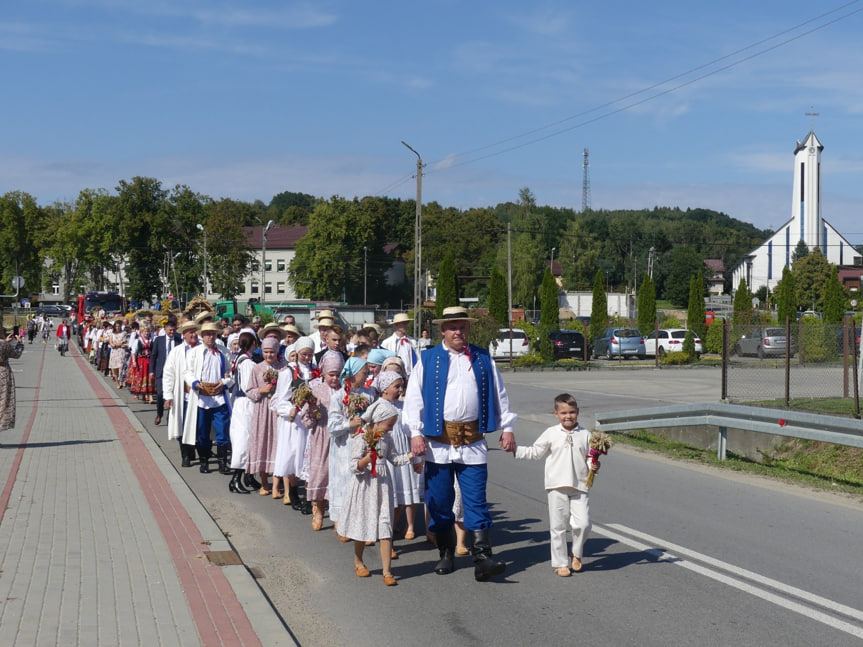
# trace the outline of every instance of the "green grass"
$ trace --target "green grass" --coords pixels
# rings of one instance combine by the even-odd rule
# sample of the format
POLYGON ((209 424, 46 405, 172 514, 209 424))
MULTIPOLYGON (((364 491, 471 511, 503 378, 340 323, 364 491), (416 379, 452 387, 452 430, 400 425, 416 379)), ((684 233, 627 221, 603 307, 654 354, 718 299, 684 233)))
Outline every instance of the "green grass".
MULTIPOLYGON (((851 417, 856 417, 854 407, 854 402, 853 398, 800 398, 789 400, 789 409, 810 412, 851 417)), ((756 401, 746 403, 756 406, 760 406, 785 409, 784 399, 756 401)))
POLYGON ((763 453, 760 461, 754 460, 728 452, 726 461, 719 461, 714 450, 706 450, 641 431, 629 434, 614 433, 610 434, 616 442, 639 449, 656 452, 669 457, 735 471, 755 474, 827 491, 846 493, 863 498, 863 450, 844 446, 797 439, 789 439, 770 453, 763 453))

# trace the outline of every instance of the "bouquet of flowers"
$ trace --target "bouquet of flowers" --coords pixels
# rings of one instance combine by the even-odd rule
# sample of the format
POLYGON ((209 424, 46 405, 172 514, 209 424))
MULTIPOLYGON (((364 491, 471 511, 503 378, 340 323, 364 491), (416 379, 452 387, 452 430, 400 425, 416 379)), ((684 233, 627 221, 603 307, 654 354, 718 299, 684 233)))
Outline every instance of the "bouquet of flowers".
MULTIPOLYGON (((277 370, 270 368, 264 372, 262 377, 265 384, 274 386, 278 382, 279 373, 277 370)), ((273 390, 266 394, 268 398, 272 396, 273 390)))
POLYGON ((376 431, 370 428, 362 431, 362 436, 368 447, 368 452, 371 457, 371 473, 373 477, 377 477, 376 465, 377 461, 381 456, 378 449, 380 441, 383 435, 380 431, 376 431))
MULTIPOLYGON (((588 457, 593 465, 599 465, 599 457, 607 454, 613 443, 609 436, 603 432, 592 432, 589 442, 590 449, 588 457)), ((595 470, 591 470, 588 476, 586 483, 588 488, 592 487, 596 472, 595 470)))
MULTIPOLYGON (((316 420, 320 420, 321 414, 317 407, 318 401, 312 392, 308 384, 304 382, 297 386, 290 398, 291 402, 296 408, 297 413, 302 409, 304 405, 308 404, 311 416, 316 420)), ((291 420, 294 420, 292 415, 291 420)))
POLYGON ((357 393, 349 395, 345 404, 346 404, 349 419, 356 415, 361 415, 367 410, 370 405, 370 400, 364 395, 357 393))

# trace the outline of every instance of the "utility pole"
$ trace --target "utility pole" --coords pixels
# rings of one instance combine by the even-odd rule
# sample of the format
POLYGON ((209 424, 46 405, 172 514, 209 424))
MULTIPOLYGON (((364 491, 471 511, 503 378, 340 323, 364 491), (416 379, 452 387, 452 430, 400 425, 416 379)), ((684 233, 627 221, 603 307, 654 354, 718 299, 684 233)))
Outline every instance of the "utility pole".
POLYGON ((422 296, 422 272, 421 268, 422 256, 422 175, 423 162, 420 154, 402 139, 402 144, 417 156, 416 189, 415 241, 414 293, 414 328, 413 333, 416 338, 420 337, 422 296))
POLYGON ((207 266, 207 242, 206 231, 202 224, 197 224, 196 226, 203 234, 203 257, 204 262, 203 279, 203 291, 205 299, 208 297, 208 289, 207 266))
POLYGON ((269 220, 262 232, 262 250, 261 269, 260 300, 261 309, 260 316, 263 317, 265 312, 265 279, 266 257, 266 252, 267 236, 268 232, 275 224, 275 220, 269 220))
POLYGON ((366 305, 368 303, 367 296, 367 250, 368 250, 367 246, 363 246, 364 256, 364 277, 363 288, 364 288, 363 295, 363 305, 366 305))

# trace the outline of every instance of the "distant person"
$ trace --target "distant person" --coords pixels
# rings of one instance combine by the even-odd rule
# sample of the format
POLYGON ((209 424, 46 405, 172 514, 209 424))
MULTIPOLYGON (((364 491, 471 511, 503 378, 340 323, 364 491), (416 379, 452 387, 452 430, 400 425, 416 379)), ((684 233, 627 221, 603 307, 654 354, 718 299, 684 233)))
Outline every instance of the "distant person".
POLYGON ((2 323, 0 323, 0 431, 14 428, 16 419, 16 399, 14 375, 9 364, 9 359, 17 359, 21 356, 24 346, 19 337, 14 334, 6 335, 2 323))
POLYGON ((515 459, 539 460, 546 457, 545 472, 545 487, 548 500, 551 558, 551 566, 560 577, 569 577, 572 571, 578 572, 582 570, 583 549, 590 526, 587 479, 591 470, 598 470, 600 466, 589 459, 591 433, 578 424, 578 404, 572 395, 564 393, 554 398, 554 414, 560 423, 546 429, 532 445, 516 447, 515 459), (567 528, 572 534, 572 551, 567 551, 567 528))
POLYGON ((69 340, 71 335, 71 331, 66 318, 65 317, 57 328, 56 334, 58 341, 58 350, 61 356, 65 356, 65 353, 68 352, 69 340))

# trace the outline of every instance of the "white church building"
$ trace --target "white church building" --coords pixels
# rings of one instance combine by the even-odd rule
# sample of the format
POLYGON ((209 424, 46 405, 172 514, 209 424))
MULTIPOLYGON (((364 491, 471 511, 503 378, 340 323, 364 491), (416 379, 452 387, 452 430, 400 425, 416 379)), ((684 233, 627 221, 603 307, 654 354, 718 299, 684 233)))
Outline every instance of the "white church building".
POLYGON ((794 154, 793 191, 790 220, 783 225, 763 244, 744 258, 734 271, 732 287, 735 291, 741 279, 745 279, 748 287, 753 293, 764 285, 772 291, 782 277, 783 268, 791 265, 794 251, 800 241, 804 241, 810 250, 819 249, 828 261, 836 265, 851 264, 859 254, 849 241, 845 238, 822 217, 821 202, 821 156, 824 148, 812 130, 802 142, 797 142, 794 154))

